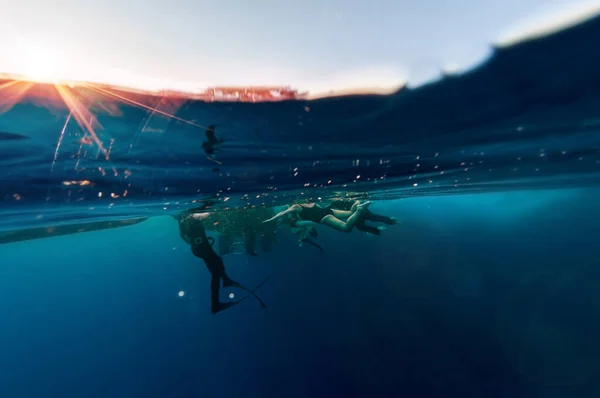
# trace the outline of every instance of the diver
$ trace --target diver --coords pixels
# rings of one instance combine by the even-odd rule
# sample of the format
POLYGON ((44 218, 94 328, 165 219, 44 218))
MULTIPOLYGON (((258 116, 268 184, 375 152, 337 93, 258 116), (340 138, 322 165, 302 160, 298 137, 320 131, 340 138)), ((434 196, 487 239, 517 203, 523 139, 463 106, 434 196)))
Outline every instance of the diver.
POLYGON ((206 155, 213 155, 218 148, 218 146, 226 141, 225 139, 217 139, 215 132, 216 125, 209 125, 205 130, 205 134, 207 140, 202 143, 202 147, 206 155))
MULTIPOLYGON (((381 235, 381 232, 384 228, 367 225, 365 221, 379 222, 388 225, 395 225, 399 220, 393 217, 385 216, 373 213, 370 209, 366 209, 361 215, 355 225, 357 230, 375 235, 381 235)), ((343 199, 332 199, 331 203, 328 207, 332 209, 350 211, 354 205, 355 201, 343 199)))
POLYGON ((293 204, 286 209, 280 212, 273 217, 262 222, 265 223, 271 222, 286 216, 293 220, 294 216, 298 220, 293 222, 293 226, 301 227, 308 226, 314 226, 318 224, 324 225, 341 232, 351 232, 362 213, 368 208, 370 202, 359 203, 357 200, 352 206, 350 211, 332 209, 328 207, 324 208, 315 203, 299 204, 293 204), (346 218, 346 221, 341 220, 340 218, 346 218))
POLYGON ((193 254, 204 261, 211 275, 211 312, 215 314, 239 303, 249 296, 246 296, 236 301, 224 303, 221 302, 219 296, 221 280, 223 281, 223 287, 234 287, 239 288, 248 292, 258 300, 261 307, 266 308, 265 303, 257 296, 255 292, 267 279, 254 289, 250 290, 232 279, 227 275, 222 258, 213 250, 214 239, 208 237, 201 219, 206 218, 205 214, 191 213, 185 213, 178 216, 180 235, 190 246, 193 254))

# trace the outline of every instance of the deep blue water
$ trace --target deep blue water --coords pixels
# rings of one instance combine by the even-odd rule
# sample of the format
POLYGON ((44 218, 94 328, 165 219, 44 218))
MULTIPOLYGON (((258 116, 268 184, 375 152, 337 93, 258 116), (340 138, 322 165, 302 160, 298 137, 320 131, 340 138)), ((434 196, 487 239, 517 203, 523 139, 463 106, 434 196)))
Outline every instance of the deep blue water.
POLYGON ((0 245, 0 308, 4 319, 0 334, 0 392, 3 397, 270 397, 363 397, 597 397, 600 393, 600 272, 598 268, 600 220, 600 146, 600 49, 593 39, 600 34, 599 19, 553 35, 497 51, 489 61, 469 73, 386 96, 361 96, 264 104, 200 103, 119 92, 120 99, 92 86, 66 88, 70 111, 55 88, 37 84, 15 101, 17 90, 4 88, 0 125, 1 237, 18 230, 104 220, 151 218, 133 226, 0 245), (181 239, 171 215, 212 199, 214 212, 226 208, 279 205, 302 199, 325 201, 327 197, 367 192, 375 212, 392 215, 403 221, 375 237, 360 233, 342 234, 322 228, 318 239, 325 252, 295 246, 294 237, 283 230, 273 251, 254 257, 231 255, 224 258, 231 276, 251 286, 270 275, 261 292, 269 307, 263 310, 252 299, 215 316, 209 313, 209 273, 181 239), (217 133, 229 139, 214 163, 202 154, 203 129, 217 123, 217 133), (90 137, 88 122, 109 154, 108 161, 90 137), (162 116, 138 104, 173 114, 176 118, 162 116))

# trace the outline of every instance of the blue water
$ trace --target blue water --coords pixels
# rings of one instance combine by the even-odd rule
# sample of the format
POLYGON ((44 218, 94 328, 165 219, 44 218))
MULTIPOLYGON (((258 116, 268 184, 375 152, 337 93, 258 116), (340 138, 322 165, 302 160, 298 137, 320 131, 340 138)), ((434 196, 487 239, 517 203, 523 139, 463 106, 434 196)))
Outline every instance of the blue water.
POLYGON ((600 94, 600 49, 593 39, 600 34, 600 19, 544 38, 496 51, 490 60, 469 73, 386 96, 362 96, 256 104, 178 101, 112 90, 112 96, 94 86, 68 88, 69 98, 91 112, 78 119, 51 86, 35 85, 8 106, 16 91, 4 94, 0 119, 0 238, 17 231, 99 221, 150 218, 134 226, 46 238, 26 231, 22 241, 0 245, 0 307, 4 318, 0 334, 0 392, 3 397, 197 397, 328 397, 597 397, 600 393, 600 276, 598 271, 600 219, 600 94), (353 196, 369 192, 373 211, 401 219, 378 238, 354 231, 347 235, 321 228, 318 240, 326 252, 297 247, 291 234, 283 230, 273 251, 254 257, 228 255, 224 259, 230 275, 251 286, 270 275, 260 294, 269 306, 262 310, 252 299, 215 316, 209 313, 209 273, 180 238, 176 222, 168 216, 212 200, 212 211, 243 207, 281 205, 296 200, 324 201, 331 196, 353 196), (202 152, 203 126, 218 124, 217 133, 229 140, 213 162, 202 152), (92 115, 91 127, 110 156, 104 156, 85 128, 92 115), (139 104, 173 114, 178 118, 166 117, 139 104))

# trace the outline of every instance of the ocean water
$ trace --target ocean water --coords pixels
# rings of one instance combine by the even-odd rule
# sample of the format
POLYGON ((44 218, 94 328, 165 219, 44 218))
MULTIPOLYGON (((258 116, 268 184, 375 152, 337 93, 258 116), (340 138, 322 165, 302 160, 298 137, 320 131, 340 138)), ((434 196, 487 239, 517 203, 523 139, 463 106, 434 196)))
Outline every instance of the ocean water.
MULTIPOLYGON (((96 85, 60 86, 2 80, 0 103, 0 305, 4 325, 0 330, 0 393, 2 397, 329 397, 597 397, 600 393, 600 244, 600 155, 600 49, 593 40, 600 35, 599 18, 553 35, 496 50, 491 59, 472 71, 386 96, 358 96, 272 103, 214 103, 159 97, 96 85), (320 227, 318 241, 325 251, 297 246, 293 234, 279 229, 273 250, 255 256, 224 255, 229 275, 252 287, 268 275, 270 279, 258 292, 268 305, 264 310, 252 298, 215 316, 210 313, 209 272, 181 238, 173 214, 209 203, 212 212, 278 206, 301 200, 325 203, 331 197, 363 198, 368 193, 372 211, 400 219, 376 237, 357 231, 346 234, 320 227), (204 128, 212 124, 227 141, 211 160, 203 153, 204 128)), ((238 292, 225 288, 221 298, 238 292)))

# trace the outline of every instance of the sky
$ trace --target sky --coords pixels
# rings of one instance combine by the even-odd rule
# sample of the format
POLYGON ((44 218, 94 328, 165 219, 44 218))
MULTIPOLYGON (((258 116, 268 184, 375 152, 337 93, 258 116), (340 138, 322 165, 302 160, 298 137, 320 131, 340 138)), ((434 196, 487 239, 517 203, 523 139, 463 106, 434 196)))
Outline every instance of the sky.
POLYGON ((20 73, 41 79, 56 78, 102 82, 141 88, 198 91, 208 86, 227 85, 288 85, 315 93, 333 90, 367 88, 395 88, 403 84, 416 86, 437 78, 443 70, 459 72, 477 65, 488 57, 494 44, 507 44, 532 34, 600 11, 600 0, 413 0, 158 0, 0 0, 0 48, 4 49, 0 62, 0 73, 20 73))

